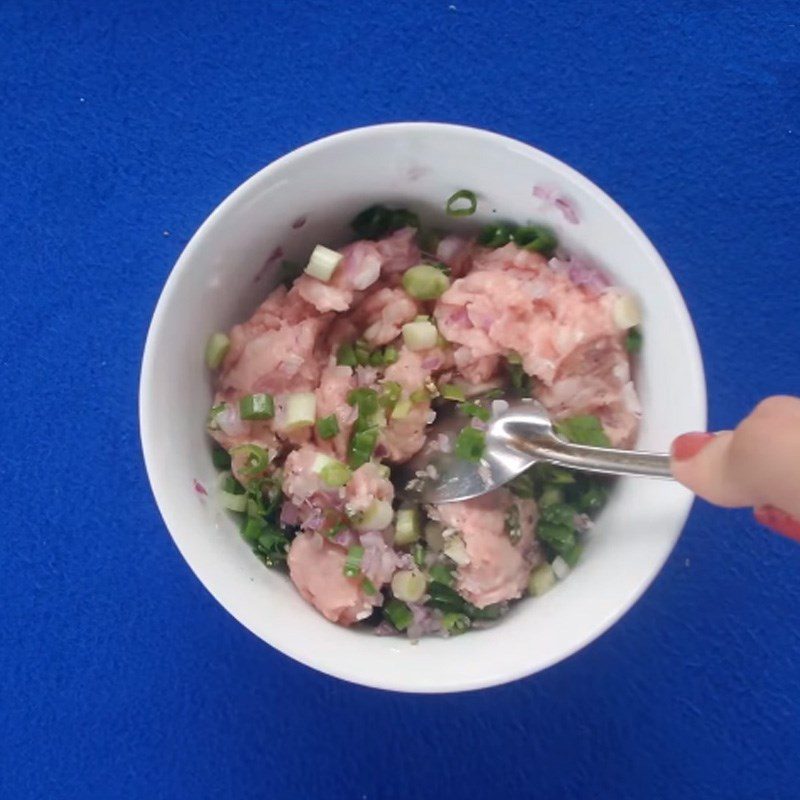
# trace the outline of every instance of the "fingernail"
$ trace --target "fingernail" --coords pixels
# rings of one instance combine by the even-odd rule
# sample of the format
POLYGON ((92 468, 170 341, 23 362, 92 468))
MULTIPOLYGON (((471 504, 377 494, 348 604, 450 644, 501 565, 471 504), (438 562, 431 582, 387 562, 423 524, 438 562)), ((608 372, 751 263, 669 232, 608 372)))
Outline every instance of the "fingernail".
POLYGON ((675 460, 687 460, 695 456, 708 442, 714 438, 714 434, 705 432, 695 432, 682 435, 676 438, 672 445, 672 455, 675 460))
POLYGON ((783 535, 800 542, 800 521, 783 511, 772 506, 766 505, 754 509, 754 516, 759 523, 783 535))

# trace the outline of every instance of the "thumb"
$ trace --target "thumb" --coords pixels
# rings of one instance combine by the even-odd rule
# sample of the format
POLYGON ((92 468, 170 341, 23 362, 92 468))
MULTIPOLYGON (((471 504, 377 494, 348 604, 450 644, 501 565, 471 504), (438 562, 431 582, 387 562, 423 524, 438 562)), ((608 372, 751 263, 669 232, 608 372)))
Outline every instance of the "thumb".
POLYGON ((671 467, 674 477, 701 497, 714 504, 726 507, 740 507, 752 505, 753 501, 749 487, 740 485, 732 465, 731 447, 734 433, 726 431, 717 434, 707 433, 688 433, 677 438, 673 443, 671 467))

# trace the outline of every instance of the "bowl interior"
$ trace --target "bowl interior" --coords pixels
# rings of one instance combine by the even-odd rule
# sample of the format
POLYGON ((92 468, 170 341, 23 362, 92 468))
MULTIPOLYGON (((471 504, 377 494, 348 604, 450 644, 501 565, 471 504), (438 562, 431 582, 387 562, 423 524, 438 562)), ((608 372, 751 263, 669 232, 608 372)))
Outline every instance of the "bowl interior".
POLYGON ((639 447, 663 451, 677 433, 705 428, 705 387, 696 337, 682 298, 656 251, 627 215, 594 185, 562 163, 519 142, 480 130, 436 124, 398 124, 355 130, 316 142, 275 162, 240 187, 214 212, 189 243, 169 278, 154 315, 145 350, 140 391, 141 434, 148 473, 158 505, 175 542, 198 578, 230 613, 262 639, 296 659, 325 672, 361 684, 404 691, 457 691, 501 683, 534 672, 562 659, 595 638, 631 606, 654 577, 674 545, 691 504, 691 494, 675 484, 652 480, 621 480, 601 516, 580 563, 566 581, 541 598, 521 603, 495 628, 448 640, 429 638, 414 646, 404 639, 383 638, 331 625, 304 603, 284 575, 265 569, 238 535, 235 525, 218 507, 213 495, 216 480, 203 427, 213 391, 202 357, 207 336, 246 318, 277 282, 282 259, 304 261, 316 242, 335 246, 350 239, 349 219, 374 201, 409 206, 428 222, 459 233, 496 219, 547 221, 568 249, 589 255, 642 299, 644 344, 637 376, 644 412, 639 447), (461 187, 476 191, 480 205, 474 218, 452 219, 443 214, 444 200, 461 187), (533 196, 534 185, 554 190, 575 206, 580 223, 570 224, 559 209, 533 196), (207 497, 195 490, 195 479, 210 492, 207 497))

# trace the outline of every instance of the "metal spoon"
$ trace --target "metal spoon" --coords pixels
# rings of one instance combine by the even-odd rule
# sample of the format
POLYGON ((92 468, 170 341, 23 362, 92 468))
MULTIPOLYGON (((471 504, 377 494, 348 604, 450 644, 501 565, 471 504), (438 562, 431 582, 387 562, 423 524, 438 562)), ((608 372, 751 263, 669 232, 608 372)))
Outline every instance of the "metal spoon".
POLYGON ((434 503, 448 503, 477 497, 500 487, 519 475, 537 462, 545 462, 560 466, 589 472, 618 475, 671 478, 669 455, 579 445, 567 442, 555 433, 549 415, 541 404, 531 399, 494 402, 492 416, 486 428, 486 448, 483 458, 477 463, 457 457, 452 451, 455 437, 468 421, 461 415, 440 411, 437 420, 427 431, 429 444, 404 466, 398 477, 406 495, 417 502, 434 503), (450 452, 444 452, 430 442, 441 443, 441 435, 448 437, 450 452))

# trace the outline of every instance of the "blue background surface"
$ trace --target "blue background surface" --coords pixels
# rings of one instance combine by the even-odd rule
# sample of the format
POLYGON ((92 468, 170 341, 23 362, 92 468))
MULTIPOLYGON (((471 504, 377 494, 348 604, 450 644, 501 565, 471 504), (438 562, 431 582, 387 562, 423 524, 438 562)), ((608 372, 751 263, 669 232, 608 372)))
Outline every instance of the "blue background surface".
POLYGON ((5 411, 0 429, 2 505, 0 548, 0 798, 437 798, 796 798, 800 792, 800 548, 755 526, 747 512, 724 512, 698 504, 672 559, 640 603, 603 638, 559 666, 513 685, 463 696, 400 697, 340 683, 297 665, 255 639, 224 612, 191 575, 164 529, 149 492, 138 444, 136 393, 143 338, 161 287, 183 246, 214 206, 249 174, 301 143, 340 129, 387 120, 434 119, 491 128, 532 143, 583 171, 619 201, 643 227, 674 271, 696 322, 707 365, 712 427, 731 427, 761 396, 800 392, 797 345, 800 268, 798 227, 800 46, 797 3, 666 2, 562 3, 463 0, 356 2, 64 2, 7 0, 0 5, 0 236, 0 359, 5 411))

